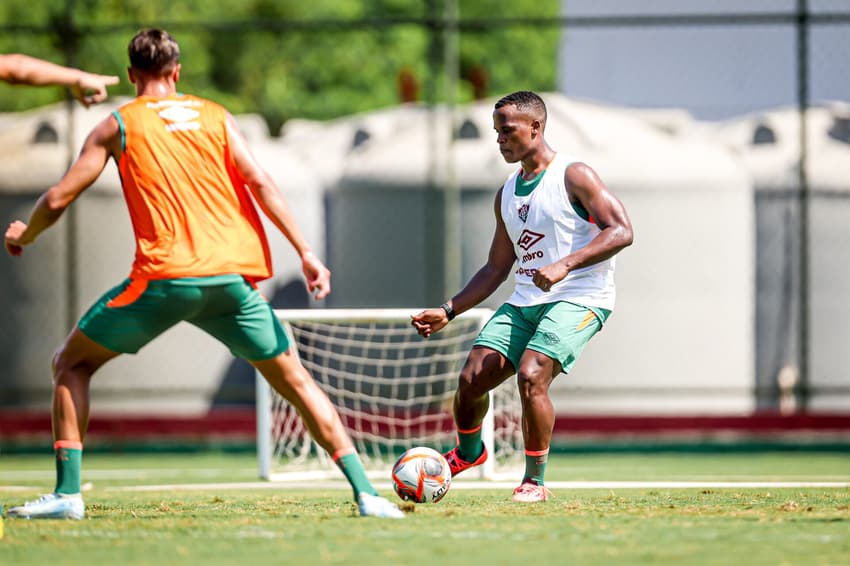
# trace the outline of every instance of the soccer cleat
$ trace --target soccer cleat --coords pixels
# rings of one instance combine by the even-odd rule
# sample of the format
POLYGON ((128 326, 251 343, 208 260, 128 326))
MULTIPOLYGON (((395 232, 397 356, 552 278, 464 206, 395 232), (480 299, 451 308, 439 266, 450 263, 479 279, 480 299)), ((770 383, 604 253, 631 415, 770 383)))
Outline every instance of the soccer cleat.
POLYGON ((365 517, 374 517, 400 519, 405 517, 404 512, 400 510, 398 506, 382 497, 365 493, 361 493, 358 497, 358 505, 360 516, 365 517))
POLYGON ((451 472, 452 478, 458 474, 470 468, 481 465, 487 460, 488 456, 486 446, 482 446, 483 449, 481 455, 473 462, 469 462, 460 457, 457 445, 451 450, 443 455, 449 465, 451 472))
POLYGON ((525 503, 544 502, 551 498, 552 495, 550 490, 544 486, 535 484, 530 482, 522 483, 522 484, 514 490, 513 494, 512 501, 516 502, 525 503))
POLYGON ((27 502, 20 506, 10 508, 7 513, 7 517, 14 517, 28 519, 83 519, 85 515, 85 505, 80 494, 69 495, 54 493, 41 496, 38 500, 27 502))

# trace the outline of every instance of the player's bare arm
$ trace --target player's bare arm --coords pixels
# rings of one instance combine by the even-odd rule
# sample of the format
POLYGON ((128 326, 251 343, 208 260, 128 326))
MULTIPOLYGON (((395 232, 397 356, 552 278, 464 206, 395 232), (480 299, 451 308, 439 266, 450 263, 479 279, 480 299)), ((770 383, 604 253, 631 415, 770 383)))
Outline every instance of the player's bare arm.
POLYGON ((37 86, 52 85, 68 86, 72 94, 76 98, 86 107, 104 101, 108 97, 107 86, 119 84, 119 77, 94 74, 74 68, 59 65, 33 57, 21 54, 0 55, 0 80, 13 84, 25 84, 37 86))
POLYGON ((110 116, 92 130, 85 142, 78 158, 59 182, 41 195, 33 209, 27 223, 17 220, 11 223, 5 234, 5 246, 10 255, 21 255, 23 246, 32 244, 41 233, 57 221, 72 202, 99 177, 119 142, 119 129, 116 120, 110 116))
MULTIPOLYGON (((494 205, 496 221, 496 226, 490 248, 487 262, 476 273, 458 294, 446 303, 456 315, 474 307, 491 295, 508 276, 516 260, 513 245, 502 220, 500 208, 502 189, 497 192, 494 205)), ((426 338, 445 327, 450 320, 446 311, 442 307, 426 310, 412 317, 412 323, 419 334, 426 338)))
POLYGON ((262 168, 253 155, 246 140, 239 130, 233 117, 228 114, 227 126, 231 149, 231 153, 237 168, 264 214, 271 220, 292 245, 302 260, 302 269, 310 293, 316 292, 315 299, 322 299, 331 292, 330 271, 314 254, 299 228, 292 212, 270 175, 262 168))
POLYGON ((570 201, 579 203, 593 218, 600 230, 599 234, 585 247, 553 263, 538 270, 533 277, 534 285, 547 291, 551 286, 565 278, 573 270, 592 265, 610 258, 633 242, 633 232, 631 222, 623 205, 605 186, 594 170, 584 163, 576 163, 566 168, 565 181, 570 201))

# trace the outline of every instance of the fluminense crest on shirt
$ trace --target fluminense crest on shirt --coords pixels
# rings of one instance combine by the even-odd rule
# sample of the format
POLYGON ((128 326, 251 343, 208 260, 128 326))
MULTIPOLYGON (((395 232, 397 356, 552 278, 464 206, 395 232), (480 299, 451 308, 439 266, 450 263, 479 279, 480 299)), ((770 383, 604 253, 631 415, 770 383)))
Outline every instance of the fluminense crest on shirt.
POLYGON ((518 215, 520 219, 524 222, 526 222, 528 215, 529 209, 529 205, 528 203, 524 203, 518 210, 518 215))

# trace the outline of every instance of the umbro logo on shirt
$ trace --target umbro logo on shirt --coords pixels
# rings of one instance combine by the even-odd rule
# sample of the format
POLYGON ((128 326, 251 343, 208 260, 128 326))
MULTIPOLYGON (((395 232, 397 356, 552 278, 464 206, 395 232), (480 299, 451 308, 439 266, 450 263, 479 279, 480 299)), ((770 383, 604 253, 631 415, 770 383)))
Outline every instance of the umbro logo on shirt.
POLYGON ((549 345, 554 345, 560 343, 560 337, 554 333, 548 332, 544 332, 543 335, 544 341, 549 345))
POLYGON ((166 131, 172 131, 193 130, 200 129, 201 125, 196 119, 201 115, 198 111, 182 105, 168 105, 165 109, 158 112, 158 116, 166 122, 166 131))
POLYGON ((169 122, 186 122, 197 118, 200 114, 198 111, 188 108, 177 106, 172 106, 158 112, 158 115, 165 120, 169 122))
POLYGON ((520 235, 517 241, 517 245, 523 249, 527 250, 544 238, 544 235, 525 229, 520 235))

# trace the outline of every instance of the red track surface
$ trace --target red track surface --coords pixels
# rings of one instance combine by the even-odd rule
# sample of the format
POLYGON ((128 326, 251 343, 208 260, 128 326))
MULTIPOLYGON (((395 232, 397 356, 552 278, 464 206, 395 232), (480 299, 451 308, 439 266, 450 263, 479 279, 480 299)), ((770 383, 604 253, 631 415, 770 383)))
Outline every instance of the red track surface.
MULTIPOLYGON (((657 436, 730 433, 744 435, 771 436, 775 434, 846 434, 850 438, 850 414, 807 414, 785 415, 767 413, 748 416, 559 416, 556 420, 555 431, 557 435, 624 436, 657 436)), ((245 439, 255 436, 256 422, 253 408, 239 409, 215 409, 204 415, 183 417, 154 415, 93 414, 90 421, 88 439, 109 438, 118 439, 175 438, 220 438, 245 439)), ((0 410, 0 440, 7 441, 22 437, 49 435, 51 428, 49 413, 43 412, 0 410)))

